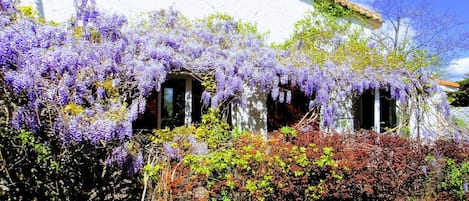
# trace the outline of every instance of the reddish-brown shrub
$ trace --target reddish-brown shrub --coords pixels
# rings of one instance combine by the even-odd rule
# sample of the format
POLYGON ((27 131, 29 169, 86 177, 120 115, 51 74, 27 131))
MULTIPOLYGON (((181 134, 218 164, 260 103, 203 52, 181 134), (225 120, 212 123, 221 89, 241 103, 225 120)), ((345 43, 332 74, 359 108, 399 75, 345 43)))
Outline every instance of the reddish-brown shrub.
POLYGON ((380 134, 369 131, 358 132, 351 135, 327 134, 320 131, 303 131, 295 133, 276 132, 270 133, 267 139, 251 133, 242 136, 238 139, 227 143, 225 148, 208 154, 200 163, 211 169, 208 174, 200 174, 195 171, 190 164, 172 163, 173 166, 170 185, 172 198, 181 200, 188 199, 194 199, 195 188, 202 187, 207 190, 207 196, 218 199, 228 198, 232 200, 356 200, 406 200, 410 198, 420 200, 460 200, 464 198, 452 192, 450 188, 441 188, 441 182, 448 178, 451 171, 445 166, 446 158, 454 160, 457 166, 468 161, 468 148, 451 141, 439 141, 432 145, 425 145, 415 141, 405 139, 393 134, 380 134), (430 161, 431 156, 437 159, 430 161))
POLYGON ((342 175, 342 179, 327 177, 325 181, 326 190, 321 197, 326 200, 366 199, 395 200, 404 200, 410 197, 421 197, 424 193, 425 186, 423 181, 425 176, 422 168, 425 162, 426 152, 426 147, 417 143, 400 138, 399 136, 387 134, 379 134, 372 132, 363 132, 352 137, 348 136, 341 136, 337 134, 330 135, 326 135, 320 132, 314 131, 310 132, 299 133, 295 141, 299 144, 314 143, 321 147, 333 147, 334 153, 334 158, 337 162, 338 166, 335 170, 340 175, 342 175))

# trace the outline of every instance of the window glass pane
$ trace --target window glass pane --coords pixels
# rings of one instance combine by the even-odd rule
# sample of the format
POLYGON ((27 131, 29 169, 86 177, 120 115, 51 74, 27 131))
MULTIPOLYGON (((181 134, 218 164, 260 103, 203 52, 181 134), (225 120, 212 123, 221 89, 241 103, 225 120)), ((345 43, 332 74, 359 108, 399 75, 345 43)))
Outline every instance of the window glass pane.
POLYGON ((208 108, 203 106, 202 99, 202 94, 204 90, 203 86, 200 83, 200 82, 194 79, 192 82, 192 123, 197 124, 199 124, 201 122, 201 118, 202 114, 205 114, 208 108))
POLYGON ((165 115, 169 117, 173 117, 173 88, 164 88, 164 98, 163 111, 163 115, 165 115))
POLYGON ((161 116, 161 128, 169 127, 172 128, 184 125, 185 109, 185 79, 173 79, 166 81, 163 85, 162 95, 161 116))

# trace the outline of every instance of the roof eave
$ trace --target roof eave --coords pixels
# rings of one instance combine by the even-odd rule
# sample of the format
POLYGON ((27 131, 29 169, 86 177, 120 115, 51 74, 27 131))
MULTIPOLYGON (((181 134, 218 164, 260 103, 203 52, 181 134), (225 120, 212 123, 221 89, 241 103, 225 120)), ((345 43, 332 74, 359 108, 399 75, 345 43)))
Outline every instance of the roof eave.
POLYGON ((438 80, 436 80, 438 84, 444 86, 453 88, 457 88, 456 89, 460 87, 460 83, 459 85, 458 83, 444 80, 436 79, 438 80))
POLYGON ((381 14, 378 13, 370 10, 359 5, 351 2, 347 0, 333 0, 334 2, 339 4, 351 10, 356 13, 370 25, 373 29, 377 29, 381 27, 383 22, 381 15, 381 14))

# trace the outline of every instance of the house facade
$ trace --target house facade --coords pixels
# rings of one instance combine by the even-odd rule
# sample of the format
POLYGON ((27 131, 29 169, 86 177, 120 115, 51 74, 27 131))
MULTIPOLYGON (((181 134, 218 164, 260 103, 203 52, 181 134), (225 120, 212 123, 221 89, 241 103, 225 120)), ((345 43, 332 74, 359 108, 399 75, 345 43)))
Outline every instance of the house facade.
MULTIPOLYGON (((236 19, 255 24, 261 33, 269 33, 266 39, 267 43, 280 43, 290 37, 293 32, 295 23, 304 17, 307 12, 313 10, 312 1, 302 0, 259 0, 255 1, 243 0, 211 0, 194 3, 188 0, 172 0, 150 1, 145 0, 125 1, 116 1, 96 0, 96 7, 100 10, 125 14, 130 20, 138 18, 144 13, 156 10, 171 8, 179 11, 184 15, 190 18, 202 18, 215 13, 220 13, 232 16, 236 19)), ((202 93, 201 80, 193 76, 176 72, 168 78, 159 92, 154 91, 147 101, 146 112, 140 116, 134 126, 141 128, 160 128, 186 125, 199 122, 205 106, 201 103, 202 93)), ((264 132, 278 128, 278 124, 293 122, 299 120, 299 116, 291 118, 287 114, 291 109, 300 114, 305 113, 307 101, 305 100, 296 106, 288 106, 284 103, 275 102, 269 99, 269 94, 258 89, 244 85, 243 96, 248 97, 245 105, 231 105, 228 113, 230 122, 233 126, 256 131, 264 132), (283 112, 281 119, 276 119, 279 115, 272 111, 285 108, 279 110, 283 112)), ((374 128, 379 130, 380 117, 383 112, 380 108, 384 99, 380 97, 380 91, 378 90, 352 101, 347 101, 347 108, 343 111, 349 111, 349 107, 355 106, 359 109, 353 113, 342 112, 335 126, 336 130, 343 130, 357 128, 374 128)), ((64 22, 73 17, 74 9, 74 0, 22 0, 21 5, 29 5, 38 10, 41 16, 48 20, 59 22, 64 22)), ((335 0, 335 2, 353 11, 353 15, 348 20, 352 21, 356 26, 364 27, 365 34, 369 34, 372 30, 381 27, 382 20, 379 14, 346 0, 335 0)))
MULTIPOLYGON (((266 41, 270 43, 280 43, 290 37, 293 32, 295 22, 303 18, 306 12, 314 9, 311 1, 301 0, 259 0, 255 1, 243 0, 210 0, 194 3, 188 0, 174 0, 148 1, 144 0, 126 1, 116 1, 96 0, 96 7, 100 10, 126 14, 130 20, 140 18, 142 13, 163 9, 171 7, 191 19, 202 18, 215 13, 221 13, 229 15, 237 19, 257 25, 259 31, 268 33, 266 41)), ((207 107, 202 100, 204 90, 202 86, 203 79, 190 73, 180 72, 175 72, 168 76, 160 91, 153 91, 147 101, 146 110, 134 123, 134 127, 145 129, 151 129, 193 124, 200 122, 201 115, 207 107)), ((308 99, 293 89, 288 91, 281 91, 279 99, 272 100, 271 94, 260 89, 244 84, 243 96, 247 100, 242 104, 229 105, 225 115, 233 126, 254 131, 260 131, 264 133, 270 130, 278 129, 281 125, 294 123, 301 119, 302 115, 293 116, 292 113, 303 114, 308 112, 308 99), (286 100, 289 95, 293 104, 288 104, 286 100)), ((394 127, 398 122, 397 116, 399 103, 391 97, 389 91, 376 89, 372 91, 365 91, 360 97, 348 97, 343 100, 334 123, 332 129, 341 132, 349 130, 372 129, 381 132, 388 128, 394 127)), ((46 20, 61 22, 69 20, 74 13, 73 0, 23 0, 21 4, 34 6, 46 20)), ((363 27, 364 34, 369 34, 373 29, 377 29, 381 26, 382 20, 379 14, 346 0, 333 0, 337 3, 353 11, 353 15, 345 20, 349 20, 359 27, 363 27)), ((321 113, 325 111, 317 111, 321 113)))

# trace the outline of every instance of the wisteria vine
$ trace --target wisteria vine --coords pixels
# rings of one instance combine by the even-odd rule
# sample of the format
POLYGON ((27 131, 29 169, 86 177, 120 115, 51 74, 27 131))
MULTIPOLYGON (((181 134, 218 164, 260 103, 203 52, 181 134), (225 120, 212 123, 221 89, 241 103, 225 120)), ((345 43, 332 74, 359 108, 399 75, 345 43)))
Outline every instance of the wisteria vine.
POLYGON ((12 122, 13 129, 25 128, 37 132, 45 131, 48 127, 63 143, 98 142, 116 139, 123 141, 133 136, 132 123, 145 108, 146 100, 153 90, 158 91, 169 73, 184 71, 199 74, 213 75, 215 90, 206 90, 202 96, 206 103, 210 100, 213 107, 228 99, 238 100, 238 104, 245 104, 246 98, 241 93, 244 87, 258 87, 271 95, 273 99, 289 103, 291 98, 290 88, 296 86, 306 95, 311 97, 310 107, 324 108, 323 121, 325 126, 332 125, 341 100, 361 94, 367 90, 381 88, 388 89, 393 97, 403 102, 409 99, 411 94, 430 95, 438 91, 427 71, 387 70, 378 67, 356 70, 345 64, 339 65, 329 62, 323 66, 315 65, 306 57, 267 46, 256 34, 239 32, 235 20, 213 20, 209 23, 202 21, 189 21, 172 9, 156 12, 137 23, 129 24, 124 16, 107 14, 96 11, 92 2, 85 0, 75 2, 77 14, 69 23, 59 24, 43 22, 31 16, 25 16, 16 9, 14 1, 0 0, 0 66, 3 80, 17 96, 25 98, 19 103, 12 122))

